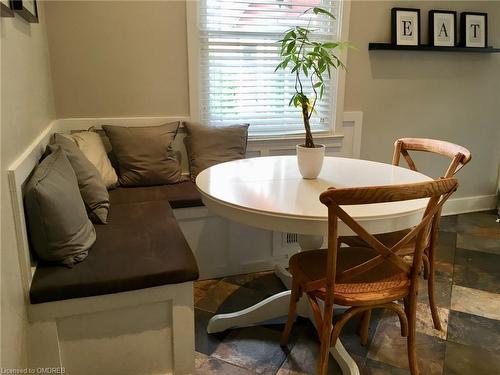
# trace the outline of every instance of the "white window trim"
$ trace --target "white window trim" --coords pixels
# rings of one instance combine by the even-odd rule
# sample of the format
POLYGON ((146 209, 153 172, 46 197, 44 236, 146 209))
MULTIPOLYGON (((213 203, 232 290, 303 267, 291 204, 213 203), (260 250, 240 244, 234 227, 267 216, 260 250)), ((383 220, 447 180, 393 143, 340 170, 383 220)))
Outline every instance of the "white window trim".
MULTIPOLYGON (((199 68, 200 64, 200 42, 199 33, 198 0, 186 0, 186 7, 187 44, 188 56, 189 95, 190 115, 191 121, 200 121, 201 117, 200 110, 200 97, 201 87, 200 72, 199 68)), ((338 138, 336 130, 341 128, 344 118, 344 108, 345 86, 346 73, 344 69, 339 69, 337 75, 337 79, 332 81, 333 88, 337 94, 332 98, 335 111, 328 131, 324 132, 315 133, 316 137, 320 137, 323 140, 338 138)), ((339 22, 341 26, 338 39, 342 41, 347 41, 349 33, 349 24, 351 0, 338 0, 341 4, 341 8, 339 12, 339 22)), ((302 138, 297 135, 291 134, 290 135, 264 136, 251 136, 249 140, 267 140, 291 139, 302 138)), ((348 52, 347 49, 339 53, 339 57, 348 67, 348 52)))

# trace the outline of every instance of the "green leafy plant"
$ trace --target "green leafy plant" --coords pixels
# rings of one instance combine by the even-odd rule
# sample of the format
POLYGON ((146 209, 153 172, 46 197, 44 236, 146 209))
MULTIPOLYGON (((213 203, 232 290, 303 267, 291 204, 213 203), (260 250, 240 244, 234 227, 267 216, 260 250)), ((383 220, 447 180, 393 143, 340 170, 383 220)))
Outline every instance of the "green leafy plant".
MULTIPOLYGON (((301 109, 306 135, 304 147, 315 148, 310 123, 311 116, 315 111, 317 100, 321 100, 324 94, 325 86, 328 82, 327 77, 330 78, 332 69, 346 68, 342 62, 335 54, 335 50, 341 50, 346 47, 350 47, 349 43, 345 42, 318 42, 313 39, 313 34, 315 30, 310 28, 311 18, 308 27, 296 26, 286 31, 283 38, 278 42, 281 43, 280 55, 283 59, 276 68, 275 71, 281 69, 285 70, 290 69, 291 73, 295 75, 295 93, 292 97, 289 104, 301 109), (307 95, 304 91, 306 88, 304 84, 305 80, 309 80, 311 84, 312 92, 307 95)), ((305 11, 304 14, 312 12, 316 15, 322 15, 330 18, 335 19, 335 16, 326 10, 318 7, 314 7, 305 11)))

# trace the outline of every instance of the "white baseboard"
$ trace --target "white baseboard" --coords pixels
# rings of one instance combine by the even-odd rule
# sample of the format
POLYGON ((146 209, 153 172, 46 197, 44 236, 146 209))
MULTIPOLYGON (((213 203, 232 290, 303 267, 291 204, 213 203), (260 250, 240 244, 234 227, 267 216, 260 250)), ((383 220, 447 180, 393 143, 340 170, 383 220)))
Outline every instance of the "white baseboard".
POLYGON ((483 195, 481 196, 477 196, 458 198, 450 199, 444 206, 443 211, 443 215, 452 215, 471 212, 490 210, 495 209, 497 205, 497 195, 483 195))

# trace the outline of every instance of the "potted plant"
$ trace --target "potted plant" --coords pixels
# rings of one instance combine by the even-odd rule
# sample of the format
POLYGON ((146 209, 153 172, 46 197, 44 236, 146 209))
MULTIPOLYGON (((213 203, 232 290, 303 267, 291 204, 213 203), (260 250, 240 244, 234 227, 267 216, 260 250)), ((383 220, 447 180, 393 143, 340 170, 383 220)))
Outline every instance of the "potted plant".
MULTIPOLYGON (((334 54, 335 50, 340 50, 349 45, 345 42, 318 42, 313 39, 314 30, 309 27, 311 20, 310 18, 308 27, 297 26, 286 31, 283 38, 278 42, 281 43, 280 55, 283 59, 274 71, 290 69, 291 73, 295 75, 295 92, 290 101, 289 105, 293 105, 301 110, 305 131, 305 143, 297 146, 297 156, 299 169, 302 176, 307 179, 314 179, 319 175, 323 162, 325 145, 315 145, 311 131, 310 120, 314 112, 317 101, 322 99, 325 88, 325 79, 330 78, 332 69, 346 68, 342 61, 334 54), (311 92, 307 93, 308 86, 311 92)), ((307 9, 304 14, 312 12, 316 15, 321 15, 335 19, 335 16, 326 10, 318 7, 307 9)))

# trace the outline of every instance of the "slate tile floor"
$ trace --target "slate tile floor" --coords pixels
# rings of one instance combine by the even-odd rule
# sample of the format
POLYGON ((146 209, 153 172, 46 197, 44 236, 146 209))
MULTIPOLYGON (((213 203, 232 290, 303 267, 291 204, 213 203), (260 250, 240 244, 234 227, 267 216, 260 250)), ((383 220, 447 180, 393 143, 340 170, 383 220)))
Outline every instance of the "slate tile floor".
MULTIPOLYGON (((500 224, 495 222, 496 216, 492 211, 443 217, 437 253, 437 297, 443 330, 438 332, 433 327, 427 301, 426 285, 422 282, 418 308, 417 345, 421 374, 500 375, 500 224)), ((216 313, 233 312, 252 305, 273 294, 286 289, 271 271, 197 282, 195 286, 196 346, 196 365, 198 374, 270 374, 287 375, 314 374, 319 344, 312 324, 306 319, 299 319, 295 325, 287 353, 278 345, 283 324, 269 325, 229 330, 222 333, 207 335, 206 330, 207 321, 216 313)), ((345 347, 357 362, 362 374, 409 374, 406 351, 406 340, 400 336, 398 321, 395 315, 386 311, 378 310, 372 316, 368 347, 359 345, 359 338, 355 333, 357 321, 353 318, 344 329, 341 337, 345 347)), ((330 374, 340 374, 339 368, 332 359, 330 365, 330 374)))

